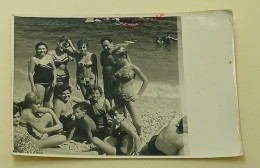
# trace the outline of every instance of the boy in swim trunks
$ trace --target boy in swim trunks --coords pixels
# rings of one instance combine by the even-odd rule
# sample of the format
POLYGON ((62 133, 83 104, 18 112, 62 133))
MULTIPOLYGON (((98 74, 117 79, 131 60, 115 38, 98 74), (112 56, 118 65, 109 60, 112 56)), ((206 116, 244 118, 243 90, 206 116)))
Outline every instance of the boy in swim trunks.
POLYGON ((187 117, 188 116, 186 116, 181 118, 179 117, 174 117, 166 127, 164 127, 158 135, 154 135, 149 141, 147 150, 143 153, 146 155, 185 155, 185 153, 184 149, 186 145, 185 140, 188 132, 187 117))

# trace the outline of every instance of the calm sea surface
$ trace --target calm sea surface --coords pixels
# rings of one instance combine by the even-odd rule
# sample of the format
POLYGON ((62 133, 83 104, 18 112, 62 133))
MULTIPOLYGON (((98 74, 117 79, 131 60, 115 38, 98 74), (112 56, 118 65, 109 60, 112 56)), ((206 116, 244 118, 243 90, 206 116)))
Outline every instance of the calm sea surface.
MULTIPOLYGON (((178 58, 178 42, 176 41, 169 45, 158 45, 154 43, 157 36, 162 37, 169 31, 173 37, 177 38, 177 21, 176 17, 160 18, 158 20, 144 19, 139 25, 134 27, 114 24, 110 22, 96 23, 86 23, 84 18, 44 18, 16 17, 14 24, 14 84, 27 82, 25 83, 29 85, 27 74, 27 60, 35 54, 34 45, 41 41, 46 43, 50 49, 55 49, 59 38, 63 35, 68 36, 72 41, 75 47, 78 40, 84 38, 89 42, 90 46, 89 51, 95 53, 99 57, 102 48, 100 44, 100 39, 105 36, 111 37, 115 42, 113 43, 125 45, 132 62, 140 68, 150 81, 149 86, 145 91, 144 96, 159 97, 168 97, 170 98, 179 97, 179 91, 178 87, 179 83, 178 58), (124 41, 129 39, 137 41, 134 44, 124 43, 124 41)), ((71 78, 71 83, 75 82, 75 69, 76 65, 73 62, 68 64, 71 78)), ((101 66, 99 63, 99 78, 102 79, 101 66)), ((15 90, 20 88, 14 88, 15 90)))

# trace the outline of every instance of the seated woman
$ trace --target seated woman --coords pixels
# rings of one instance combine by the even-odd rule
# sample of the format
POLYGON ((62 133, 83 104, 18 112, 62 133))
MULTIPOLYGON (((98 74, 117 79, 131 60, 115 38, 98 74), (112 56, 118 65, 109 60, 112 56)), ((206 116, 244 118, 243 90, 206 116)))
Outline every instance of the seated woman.
POLYGON ((32 57, 31 58, 28 63, 28 75, 31 86, 31 90, 34 92, 38 92, 40 97, 41 101, 43 101, 43 106, 46 107, 50 107, 50 101, 53 91, 53 89, 56 84, 56 76, 57 76, 56 72, 56 68, 53 61, 52 56, 51 56, 47 54, 48 48, 46 44, 42 42, 40 42, 35 45, 36 55, 32 57))
POLYGON ((42 143, 45 143, 44 140, 38 140, 32 137, 27 131, 26 127, 19 126, 20 118, 20 112, 21 108, 19 106, 15 105, 13 107, 13 125, 14 129, 13 136, 14 134, 13 143, 13 152, 17 153, 21 153, 40 154, 68 154, 87 155, 96 155, 99 153, 95 151, 88 151, 84 152, 72 150, 71 149, 59 148, 39 148, 36 146, 43 146, 42 143))
POLYGON ((57 96, 53 101, 53 109, 57 117, 63 125, 63 131, 65 131, 67 138, 67 140, 70 140, 72 137, 73 133, 75 130, 75 120, 73 116, 73 111, 72 106, 73 108, 73 103, 77 103, 84 102, 86 101, 83 99, 78 98, 74 97, 71 97, 71 91, 72 93, 71 87, 67 84, 64 84, 60 85, 56 85, 55 88, 54 92, 57 96))
POLYGON ((19 126, 20 118, 21 114, 20 113, 20 107, 14 104, 13 107, 13 152, 18 153, 29 153, 34 154, 34 153, 38 154, 42 153, 42 150, 40 148, 36 147, 36 145, 37 144, 33 143, 33 138, 27 131, 26 127, 23 127, 19 126))
POLYGON ((97 137, 103 137, 102 139, 106 137, 110 134, 112 119, 109 113, 111 109, 110 104, 108 100, 102 97, 103 92, 100 86, 96 85, 92 85, 90 89, 90 96, 91 94, 90 104, 92 108, 89 110, 87 114, 91 117, 94 122, 95 122, 98 133, 99 131, 99 136, 97 137))
POLYGON ((62 135, 61 135, 57 133, 63 129, 62 125, 56 115, 51 109, 47 108, 40 107, 40 100, 39 95, 35 92, 30 92, 26 94, 24 102, 26 108, 21 111, 20 126, 26 127, 29 134, 33 136, 35 141, 33 141, 36 145, 36 146, 40 148, 53 147, 61 144, 66 141, 66 137, 62 135))
POLYGON ((113 92, 114 99, 116 106, 125 107, 126 107, 130 114, 132 118, 134 126, 136 127, 138 135, 140 136, 141 134, 141 123, 140 118, 138 114, 134 108, 134 104, 133 102, 139 97, 140 97, 145 90, 148 84, 148 80, 147 78, 137 66, 129 62, 127 58, 128 58, 127 51, 124 47, 117 47, 112 53, 115 62, 120 68, 114 73, 113 77, 115 81, 114 90, 114 94, 113 92), (143 81, 142 85, 137 94, 134 94, 134 87, 133 87, 136 75, 143 81))
POLYGON ((141 149, 141 147, 140 138, 136 132, 136 129, 132 123, 124 117, 124 109, 116 107, 114 107, 111 113, 112 113, 114 120, 115 124, 113 130, 112 136, 110 136, 104 139, 104 141, 103 141, 97 137, 93 137, 92 139, 92 143, 94 144, 100 149, 106 153, 110 155, 138 155, 141 149))

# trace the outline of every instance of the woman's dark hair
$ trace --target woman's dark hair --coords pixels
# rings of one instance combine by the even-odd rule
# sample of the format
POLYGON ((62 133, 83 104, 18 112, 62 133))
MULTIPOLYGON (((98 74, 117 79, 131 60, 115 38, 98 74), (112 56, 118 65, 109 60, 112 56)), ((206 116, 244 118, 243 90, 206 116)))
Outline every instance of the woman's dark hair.
POLYGON ((16 113, 20 112, 19 113, 22 111, 21 107, 20 107, 16 104, 14 102, 13 107, 13 117, 16 113))
POLYGON ((118 57, 122 58, 123 57, 125 56, 127 59, 127 51, 124 47, 120 46, 118 47, 113 51, 112 50, 112 55, 118 57))
POLYGON ((109 37, 103 37, 100 41, 101 45, 104 41, 108 40, 110 43, 114 41, 109 37))
POLYGON ((98 85, 92 85, 90 88, 90 93, 91 95, 94 91, 98 90, 101 96, 102 96, 103 92, 102 88, 98 85))
POLYGON ((77 43, 77 46, 78 48, 83 45, 85 44, 87 48, 89 48, 89 44, 86 40, 82 39, 83 40, 79 40, 77 43))
POLYGON ((71 94, 72 92, 70 85, 66 84, 61 84, 63 85, 56 85, 54 89, 55 96, 56 95, 61 95, 64 91, 68 90, 71 94))
POLYGON ((38 54, 37 49, 38 51, 39 46, 44 45, 46 48, 48 52, 48 47, 44 42, 40 42, 35 45, 36 54, 38 54))

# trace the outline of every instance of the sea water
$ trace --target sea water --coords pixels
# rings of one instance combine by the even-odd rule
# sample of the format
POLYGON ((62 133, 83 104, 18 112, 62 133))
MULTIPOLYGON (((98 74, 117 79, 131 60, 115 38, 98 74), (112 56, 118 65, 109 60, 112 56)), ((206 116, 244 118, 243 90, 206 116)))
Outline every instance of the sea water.
MULTIPOLYGON (((176 17, 150 18, 141 18, 142 22, 134 25, 115 24, 111 22, 103 21, 99 23, 86 23, 86 18, 58 18, 26 17, 15 17, 14 24, 14 94, 21 89, 18 85, 23 84, 30 86, 27 73, 27 66, 29 58, 35 55, 34 45, 41 41, 46 43, 49 49, 55 49, 58 41, 61 36, 68 36, 72 41, 75 47, 78 40, 85 39, 89 42, 89 51, 95 53, 98 59, 99 79, 102 81, 101 65, 100 64, 99 58, 102 47, 100 43, 101 38, 107 36, 112 38, 115 44, 125 45, 128 51, 128 55, 131 59, 132 63, 138 66, 147 77, 150 83, 142 96, 154 97, 179 98, 179 76, 178 53, 178 41, 173 41, 171 45, 153 43, 157 37, 164 37, 168 31, 174 38, 178 38, 177 21, 176 17), (126 43, 127 40, 131 40, 135 43, 126 43)), ((75 81, 75 72, 76 64, 72 62, 67 65, 71 76, 70 82, 74 87, 75 81)), ((137 79, 136 85, 137 91, 141 84, 141 81, 137 79)))

